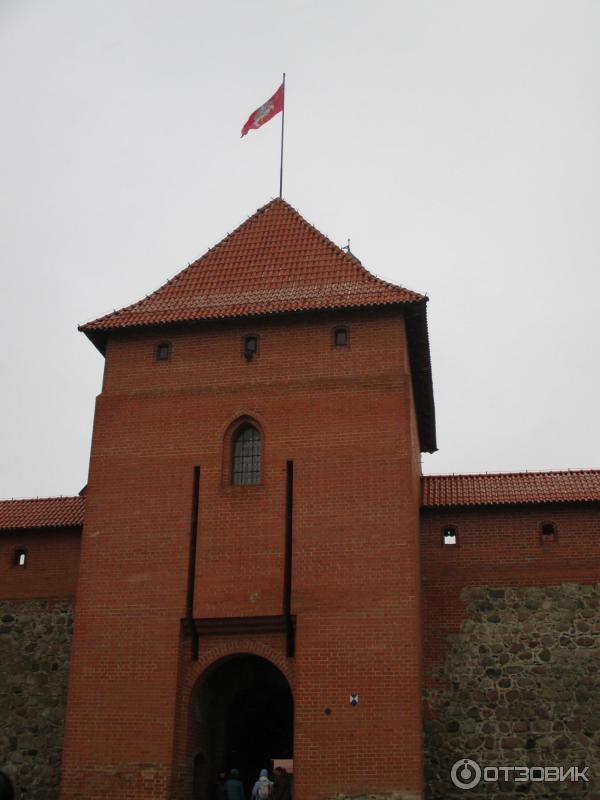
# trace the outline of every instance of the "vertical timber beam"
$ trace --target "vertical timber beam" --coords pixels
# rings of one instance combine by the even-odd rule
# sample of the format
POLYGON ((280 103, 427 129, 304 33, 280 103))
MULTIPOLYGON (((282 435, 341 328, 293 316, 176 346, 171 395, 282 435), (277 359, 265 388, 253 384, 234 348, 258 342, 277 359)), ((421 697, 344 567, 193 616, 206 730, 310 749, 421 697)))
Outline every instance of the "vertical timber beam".
POLYGON ((283 592, 283 614, 285 618, 286 634, 286 655, 292 658, 295 654, 295 629, 291 614, 292 576, 292 563, 293 541, 292 537, 293 527, 293 461, 289 460, 286 463, 286 497, 285 530, 284 569, 283 592))
POLYGON ((195 466, 193 472, 192 508, 191 512, 190 535, 186 613, 187 624, 192 636, 192 660, 198 660, 199 636, 194 621, 195 580, 196 572, 197 535, 198 531, 200 483, 201 471, 200 466, 195 466))

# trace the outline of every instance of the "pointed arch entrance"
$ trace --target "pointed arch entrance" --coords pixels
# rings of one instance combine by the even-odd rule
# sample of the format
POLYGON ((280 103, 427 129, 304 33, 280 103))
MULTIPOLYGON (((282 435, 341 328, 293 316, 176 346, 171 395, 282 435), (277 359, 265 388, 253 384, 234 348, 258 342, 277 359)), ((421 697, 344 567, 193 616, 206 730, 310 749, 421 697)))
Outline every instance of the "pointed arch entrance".
POLYGON ((237 768, 248 796, 261 768, 267 767, 272 759, 293 757, 293 698, 290 686, 284 674, 269 660, 258 655, 240 654, 221 660, 208 670, 200 680, 194 691, 193 738, 196 744, 196 753, 201 755, 202 769, 194 768, 193 800, 212 800, 212 790, 219 772, 237 768))

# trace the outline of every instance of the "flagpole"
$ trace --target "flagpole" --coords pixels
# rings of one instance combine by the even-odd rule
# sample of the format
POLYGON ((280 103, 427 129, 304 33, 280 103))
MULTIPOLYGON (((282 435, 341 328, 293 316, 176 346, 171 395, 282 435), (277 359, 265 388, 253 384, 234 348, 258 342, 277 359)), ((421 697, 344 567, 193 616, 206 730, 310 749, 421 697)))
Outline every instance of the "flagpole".
POLYGON ((285 105, 285 73, 283 73, 283 101, 282 108, 281 131, 281 141, 280 164, 279 198, 282 199, 283 170, 283 162, 284 140, 284 127, 285 105))

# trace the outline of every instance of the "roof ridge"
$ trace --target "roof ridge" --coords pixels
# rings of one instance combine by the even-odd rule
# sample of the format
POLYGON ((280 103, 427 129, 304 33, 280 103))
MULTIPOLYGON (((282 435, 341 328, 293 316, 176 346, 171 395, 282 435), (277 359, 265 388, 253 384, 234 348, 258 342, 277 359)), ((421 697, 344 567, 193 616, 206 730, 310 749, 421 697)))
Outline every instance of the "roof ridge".
POLYGON ((566 469, 531 470, 509 471, 481 472, 459 473, 440 473, 422 474, 422 478, 451 478, 474 477, 481 477, 486 478, 493 477, 531 475, 533 476, 546 475, 575 474, 596 473, 600 473, 600 468, 570 468, 566 469))
MULTIPOLYGON (((275 198, 290 209, 300 219, 302 223, 309 227, 324 243, 333 248, 335 252, 345 258, 359 274, 364 275, 366 281, 371 281, 387 287, 398 288, 417 294, 403 286, 385 280, 374 274, 364 266, 360 260, 351 253, 346 251, 310 222, 293 206, 289 203, 281 198, 275 198)), ((428 299, 425 294, 424 299, 428 299)))
POLYGON ((310 222, 293 206, 281 198, 281 202, 287 206, 299 219, 307 227, 328 246, 333 249, 336 254, 345 258, 352 267, 362 278, 363 275, 366 281, 370 280, 399 288, 404 288, 394 284, 389 284, 372 273, 353 255, 346 251, 310 222))
MULTIPOLYGON (((264 212, 267 207, 275 203, 280 198, 273 198, 254 212, 221 239, 206 250, 204 253, 175 274, 157 288, 139 300, 134 302, 119 309, 115 309, 95 319, 94 322, 100 322, 116 313, 132 310, 146 301, 150 296, 154 296, 158 294, 169 286, 178 282, 188 271, 211 253, 215 251, 225 244, 244 226, 264 212)), ((84 329, 88 322, 78 326, 79 331, 84 329)))
POLYGON ((63 495, 43 497, 38 497, 0 498, 0 503, 12 503, 35 502, 47 502, 53 500, 81 500, 85 499, 84 497, 78 494, 79 495, 63 495))

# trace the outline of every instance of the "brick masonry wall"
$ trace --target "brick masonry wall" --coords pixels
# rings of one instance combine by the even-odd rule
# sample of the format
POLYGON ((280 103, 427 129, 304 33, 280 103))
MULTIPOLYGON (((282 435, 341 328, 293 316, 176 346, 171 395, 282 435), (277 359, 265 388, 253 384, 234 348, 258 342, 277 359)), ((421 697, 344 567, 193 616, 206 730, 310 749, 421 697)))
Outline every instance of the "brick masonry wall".
POLYGON ((65 529, 41 529, 0 532, 0 599, 23 599, 75 597, 79 562, 81 530, 76 528, 65 529), (19 548, 25 549, 27 553, 26 565, 23 569, 14 565, 14 551, 19 548))
POLYGON ((83 543, 64 762, 63 800, 104 798, 98 774, 125 766, 134 778, 128 783, 114 779, 113 798, 164 798, 174 752, 180 622, 185 606, 193 466, 202 466, 195 617, 281 614, 285 503, 285 461, 295 460, 293 610, 297 617, 295 783, 301 800, 327 796, 334 791, 421 789, 421 724, 418 712, 421 690, 418 483, 414 418, 402 317, 396 312, 363 314, 305 317, 184 328, 161 335, 141 331, 112 338, 108 346, 104 390, 97 403, 83 543), (230 487, 225 473, 228 428, 241 414, 254 417, 263 430, 263 481, 256 487, 230 487), (259 335, 259 356, 249 364, 242 356, 243 334, 259 335), (151 765, 157 777, 154 787, 139 795, 137 779, 144 765, 151 765), (346 323, 350 330, 349 348, 332 347, 333 326, 346 323), (166 338, 172 342, 171 360, 163 364, 153 361, 155 345, 166 338), (349 692, 359 692, 359 707, 349 706, 349 692))
POLYGON ((428 798, 462 797, 465 791, 453 789, 449 776, 451 765, 462 756, 490 765, 590 765, 591 784, 555 785, 549 783, 482 785, 469 791, 470 798, 509 798, 525 790, 534 797, 600 797, 600 743, 599 738, 600 694, 600 510, 593 506, 547 506, 524 508, 425 511, 422 516, 422 545, 425 667, 425 769, 428 798), (442 530, 447 524, 457 527, 459 546, 442 546, 442 530), (540 524, 551 520, 556 526, 555 541, 541 542, 540 524))

